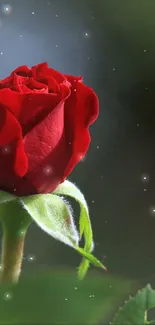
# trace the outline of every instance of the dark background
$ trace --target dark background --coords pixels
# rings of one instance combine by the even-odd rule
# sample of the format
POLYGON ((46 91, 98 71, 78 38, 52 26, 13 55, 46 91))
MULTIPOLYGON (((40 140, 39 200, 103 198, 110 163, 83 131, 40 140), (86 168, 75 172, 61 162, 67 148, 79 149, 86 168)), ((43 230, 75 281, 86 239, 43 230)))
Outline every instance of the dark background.
MULTIPOLYGON (((137 279, 150 278, 155 272, 155 126, 155 0, 72 0, 13 0, 8 2, 0 1, 0 74, 1 80, 18 66, 25 64, 30 66, 45 61, 52 67, 64 73, 84 76, 84 82, 95 89, 100 101, 100 115, 98 120, 91 128, 92 142, 86 158, 75 168, 69 179, 77 184, 84 193, 89 205, 95 241, 95 255, 107 265, 110 273, 137 279)), ((33 225, 28 232, 25 249, 24 262, 25 268, 31 265, 67 266, 76 267, 81 259, 75 251, 44 234, 37 226, 33 225)))

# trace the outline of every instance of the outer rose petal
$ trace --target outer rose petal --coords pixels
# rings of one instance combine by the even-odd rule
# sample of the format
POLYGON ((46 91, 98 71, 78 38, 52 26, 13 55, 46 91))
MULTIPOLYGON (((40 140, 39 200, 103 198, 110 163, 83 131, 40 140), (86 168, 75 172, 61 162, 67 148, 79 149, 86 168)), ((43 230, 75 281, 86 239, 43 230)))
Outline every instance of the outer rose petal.
MULTIPOLYGON (((5 146, 6 147, 10 148, 9 149, 12 160, 10 158, 11 166, 11 171, 18 176, 22 177, 26 174, 28 166, 27 156, 26 155, 24 151, 24 149, 22 137, 22 133, 20 125, 14 116, 9 110, 2 106, 0 108, 0 123, 1 121, 0 130, 0 146, 2 150, 2 153, 5 153, 5 146)), ((3 168, 1 165, 0 174, 0 180, 4 178, 8 171, 3 169, 5 168, 4 162, 5 160, 5 154, 0 158, 2 165, 3 163, 3 168)))
POLYGON ((0 89, 0 105, 1 105, 9 109, 9 111, 11 111, 16 118, 18 118, 21 108, 21 103, 22 101, 21 94, 17 92, 13 91, 8 88, 3 88, 5 89, 0 89))
POLYGON ((65 103, 65 128, 68 144, 70 143, 70 159, 66 168, 61 182, 63 182, 66 178, 71 172, 77 163, 83 158, 87 151, 89 147, 90 141, 91 140, 88 128, 90 124, 91 124, 97 119, 99 112, 99 104, 98 99, 94 91, 90 88, 85 85, 81 82, 81 77, 79 78, 71 76, 67 76, 68 81, 72 84, 72 92, 70 96, 65 103))
POLYGON ((24 139, 24 147, 28 157, 29 166, 28 171, 26 175, 26 180, 33 185, 36 189, 36 193, 48 193, 52 191, 60 184, 63 174, 68 162, 68 152, 66 144, 66 140, 64 130, 64 102, 61 102, 57 107, 48 114, 35 128, 28 132, 24 139))

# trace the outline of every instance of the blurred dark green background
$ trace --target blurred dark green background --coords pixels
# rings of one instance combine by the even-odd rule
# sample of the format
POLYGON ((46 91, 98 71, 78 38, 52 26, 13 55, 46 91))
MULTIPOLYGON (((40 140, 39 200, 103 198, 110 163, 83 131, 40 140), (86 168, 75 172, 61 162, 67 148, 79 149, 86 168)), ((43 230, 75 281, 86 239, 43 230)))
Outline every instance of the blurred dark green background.
MULTIPOLYGON (((9 13, 6 12, 7 1, 0 1, 1 6, 0 49, 0 77, 4 78, 13 69, 21 64, 33 65, 43 61, 48 61, 50 66, 64 73, 84 76, 85 83, 94 88, 100 100, 100 115, 98 121, 91 128, 92 141, 90 149, 85 159, 75 169, 69 179, 77 184, 84 193, 89 205, 95 241, 95 255, 106 264, 111 274, 136 279, 150 279, 155 273, 155 111, 155 0, 60 0, 13 0, 8 2, 11 9, 9 13)), ((76 252, 51 238, 42 232, 37 226, 33 225, 28 232, 25 249, 24 269, 36 266, 62 267, 67 266, 75 268, 79 264, 80 258, 76 252)))

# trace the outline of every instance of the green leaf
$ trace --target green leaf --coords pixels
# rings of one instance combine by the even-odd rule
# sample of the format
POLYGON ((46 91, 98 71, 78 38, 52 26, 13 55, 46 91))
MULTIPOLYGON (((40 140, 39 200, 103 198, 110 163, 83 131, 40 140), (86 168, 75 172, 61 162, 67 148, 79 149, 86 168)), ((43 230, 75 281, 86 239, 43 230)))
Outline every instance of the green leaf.
POLYGON ((125 325, 132 324, 136 325, 149 324, 148 320, 147 319, 147 311, 150 309, 155 307, 155 290, 152 289, 150 285, 146 285, 148 286, 138 292, 136 296, 129 299, 124 306, 120 308, 113 321, 111 324, 116 325, 120 324, 125 325))
POLYGON ((126 294, 127 295, 134 289, 135 285, 133 282, 119 278, 115 276, 110 276, 106 274, 103 276, 97 272, 90 271, 84 281, 78 281, 76 276, 74 270, 62 269, 64 268, 49 270, 50 269, 39 270, 37 265, 37 269, 32 273, 28 275, 23 271, 18 285, 11 287, 0 286, 0 325, 8 324, 13 325, 22 325, 29 324, 33 325, 40 324, 48 324, 87 325, 108 324, 107 319, 116 310, 126 294))
POLYGON ((9 193, 4 191, 0 191, 0 204, 9 202, 10 201, 17 199, 17 197, 9 193))
POLYGON ((33 195, 25 197, 19 198, 23 206, 27 211, 40 228, 50 235, 54 238, 74 248, 78 244, 79 240, 79 236, 73 221, 70 206, 59 197, 55 195, 49 194, 42 194, 38 195, 33 195))
POLYGON ((79 278, 82 280, 89 266, 89 262, 101 268, 105 268, 95 257, 84 249, 83 249, 78 246, 79 240, 79 235, 77 231, 73 220, 72 213, 71 209, 67 201, 65 201, 59 196, 51 194, 42 194, 38 195, 33 195, 25 197, 19 198, 19 200, 24 208, 35 222, 36 222, 39 227, 49 234, 54 238, 70 246, 78 251, 81 255, 87 259, 87 263, 85 259, 83 259, 78 272, 79 278))
MULTIPOLYGON (((80 238, 84 235, 85 242, 84 251, 88 253, 92 252, 93 248, 94 248, 93 237, 92 229, 90 220, 89 215, 88 205, 87 204, 83 194, 81 192, 75 185, 70 182, 66 180, 65 182, 59 185, 57 189, 52 193, 58 195, 63 195, 68 196, 76 200, 80 205, 80 213, 79 222, 80 234, 80 238)), ((92 261, 92 259, 84 260, 86 259, 82 259, 82 261, 78 269, 78 275, 80 279, 83 279, 89 267, 89 264, 90 260, 92 261)), ((84 252, 83 250, 83 254, 84 256, 84 252)))
POLYGON ((74 184, 66 180, 64 183, 60 184, 57 188, 53 193, 54 194, 59 195, 63 195, 68 196, 76 200, 80 205, 80 221, 79 219, 80 227, 80 239, 84 233, 85 239, 85 250, 89 252, 92 251, 94 245, 93 244, 93 236, 91 224, 89 216, 88 206, 83 194, 81 192, 74 184))

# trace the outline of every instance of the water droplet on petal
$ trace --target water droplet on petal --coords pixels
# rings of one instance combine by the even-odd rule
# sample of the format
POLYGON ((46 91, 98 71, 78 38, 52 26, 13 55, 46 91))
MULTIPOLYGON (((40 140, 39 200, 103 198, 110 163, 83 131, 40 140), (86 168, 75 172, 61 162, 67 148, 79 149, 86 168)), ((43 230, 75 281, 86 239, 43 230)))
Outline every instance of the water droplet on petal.
POLYGON ((69 300, 67 299, 69 298, 65 298, 65 301, 69 300))
POLYGON ((77 290, 77 287, 73 288, 76 290, 77 290))

